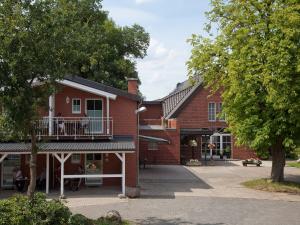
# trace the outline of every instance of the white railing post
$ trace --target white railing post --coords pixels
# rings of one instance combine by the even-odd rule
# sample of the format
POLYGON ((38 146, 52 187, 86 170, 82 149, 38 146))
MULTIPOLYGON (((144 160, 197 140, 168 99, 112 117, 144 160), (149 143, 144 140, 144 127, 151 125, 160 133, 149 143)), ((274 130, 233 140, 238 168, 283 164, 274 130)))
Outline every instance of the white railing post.
POLYGON ((53 121, 54 115, 55 111, 54 113, 55 107, 55 103, 54 99, 55 99, 54 95, 50 95, 52 96, 49 96, 49 109, 48 124, 49 132, 49 136, 52 136, 53 134, 53 121))
POLYGON ((110 102, 108 96, 107 99, 107 105, 106 103, 107 107, 107 110, 106 108, 107 114, 106 112, 107 120, 107 133, 109 136, 110 132, 110 125, 109 127, 110 123, 109 119, 110 115, 110 110, 109 112, 110 108, 109 106, 110 102))

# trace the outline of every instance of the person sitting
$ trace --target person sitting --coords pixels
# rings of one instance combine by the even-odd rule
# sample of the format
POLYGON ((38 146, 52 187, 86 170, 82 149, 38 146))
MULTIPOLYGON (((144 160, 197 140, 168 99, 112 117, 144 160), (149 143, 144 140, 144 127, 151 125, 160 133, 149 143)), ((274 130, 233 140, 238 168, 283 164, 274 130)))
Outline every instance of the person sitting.
POLYGON ((44 169, 43 169, 39 176, 38 176, 36 181, 37 189, 39 190, 43 190, 45 188, 46 182, 46 173, 44 169))
MULTIPOLYGON (((73 191, 78 191, 80 187, 82 182, 82 178, 77 178, 79 179, 75 179, 72 181, 71 188, 73 191), (76 182, 73 181, 78 181, 77 185, 76 182)), ((79 176, 80 174, 84 174, 84 170, 82 166, 80 164, 78 167, 78 172, 79 176)))
POLYGON ((21 192, 23 191, 25 185, 25 181, 23 177, 23 175, 21 169, 16 167, 14 170, 14 177, 13 179, 15 184, 18 191, 21 192))
POLYGON ((59 113, 57 115, 57 121, 58 133, 61 134, 67 135, 65 128, 65 123, 63 119, 62 118, 61 119, 62 115, 63 114, 59 113))

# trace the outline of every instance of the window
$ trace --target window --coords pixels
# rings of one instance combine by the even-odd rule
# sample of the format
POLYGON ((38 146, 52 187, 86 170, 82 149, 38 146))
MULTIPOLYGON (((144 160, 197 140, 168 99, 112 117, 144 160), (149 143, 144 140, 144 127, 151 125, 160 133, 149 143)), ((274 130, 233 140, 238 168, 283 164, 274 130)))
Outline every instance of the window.
POLYGON ((75 164, 79 164, 81 161, 81 155, 79 154, 72 154, 71 159, 71 163, 75 164))
POLYGON ((158 150, 158 144, 155 142, 149 142, 148 145, 148 150, 158 150))
POLYGON ((75 114, 80 114, 81 112, 81 99, 72 99, 72 113, 75 114))
POLYGON ((218 117, 219 121, 225 121, 225 115, 223 114, 222 116, 222 103, 218 103, 218 109, 217 114, 218 112, 218 117))
POLYGON ((209 103, 208 108, 208 120, 211 121, 216 121, 216 103, 209 103))

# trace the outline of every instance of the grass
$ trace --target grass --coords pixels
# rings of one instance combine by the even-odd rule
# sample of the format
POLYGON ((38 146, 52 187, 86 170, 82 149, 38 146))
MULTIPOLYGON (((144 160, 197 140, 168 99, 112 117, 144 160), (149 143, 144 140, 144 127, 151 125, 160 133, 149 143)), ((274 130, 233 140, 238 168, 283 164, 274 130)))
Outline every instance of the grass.
POLYGON ((300 163, 294 162, 290 162, 286 164, 289 166, 292 167, 300 168, 300 163))
POLYGON ((248 188, 265 191, 272 192, 280 192, 294 194, 300 194, 300 183, 290 182, 283 182, 279 183, 277 182, 273 182, 269 179, 254 179, 256 180, 252 180, 244 182, 241 184, 248 188))

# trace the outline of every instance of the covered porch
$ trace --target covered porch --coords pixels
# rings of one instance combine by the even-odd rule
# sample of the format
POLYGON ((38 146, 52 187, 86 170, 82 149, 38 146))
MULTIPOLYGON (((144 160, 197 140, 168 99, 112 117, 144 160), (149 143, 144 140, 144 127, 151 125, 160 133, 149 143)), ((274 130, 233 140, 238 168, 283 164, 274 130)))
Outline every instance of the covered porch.
MULTIPOLYGON (((46 194, 51 194, 59 192, 60 197, 64 197, 66 192, 66 184, 73 180, 80 180, 80 184, 84 184, 84 191, 90 188, 95 189, 102 187, 114 186, 114 191, 119 189, 118 194, 125 195, 126 179, 126 174, 130 173, 129 169, 126 172, 126 154, 135 154, 135 146, 133 140, 124 138, 106 142, 59 142, 39 143, 39 148, 37 166, 37 176, 45 171, 45 186, 44 190, 46 194), (82 171, 77 170, 81 167, 82 171)), ((0 150, 1 178, 1 188, 5 188, 4 184, 5 174, 5 165, 10 164, 9 170, 15 167, 23 168, 24 171, 29 168, 28 163, 31 144, 19 143, 0 143, 0 150), (18 159, 14 166, 11 159, 18 159)), ((29 177, 27 172, 23 177, 29 177)))

